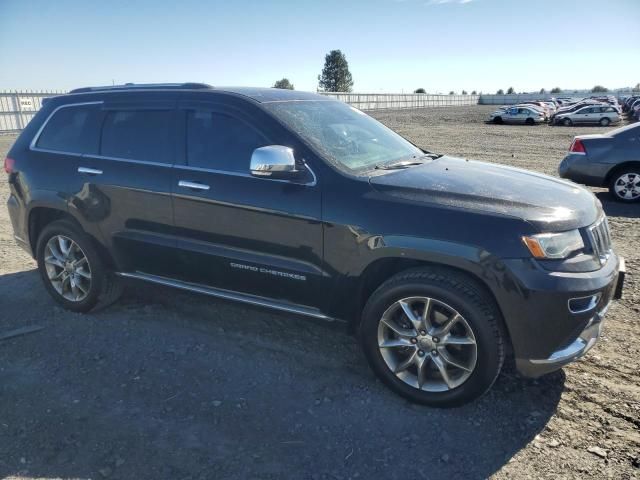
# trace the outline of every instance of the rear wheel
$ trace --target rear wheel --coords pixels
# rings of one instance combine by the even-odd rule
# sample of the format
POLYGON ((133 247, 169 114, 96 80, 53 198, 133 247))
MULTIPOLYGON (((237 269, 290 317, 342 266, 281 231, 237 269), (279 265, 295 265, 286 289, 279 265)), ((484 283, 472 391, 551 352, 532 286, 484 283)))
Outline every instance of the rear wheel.
POLYGON ((52 223, 44 228, 38 239, 36 250, 39 271, 46 288, 53 298, 67 309, 78 312, 86 312, 96 307, 103 307, 113 302, 119 297, 121 290, 120 282, 106 268, 92 241, 80 228, 70 221, 63 220, 52 223))
POLYGON ((564 118, 562 122, 564 126, 571 126, 572 124, 572 123, 571 119, 567 118, 564 118))
POLYGON ((620 170, 613 175, 609 185, 610 194, 618 201, 627 203, 638 202, 640 199, 640 167, 634 167, 636 168, 620 170))
POLYGON ((504 338, 497 308, 491 298, 469 278, 456 272, 441 269, 408 271, 394 276, 375 291, 365 307, 360 328, 360 340, 370 366, 382 381, 397 393, 414 402, 437 407, 449 407, 461 405, 477 398, 486 392, 497 378, 504 360, 504 338))
POLYGON ((611 122, 609 118, 605 117, 601 119, 599 123, 600 125, 600 126, 604 127, 608 126, 611 122))

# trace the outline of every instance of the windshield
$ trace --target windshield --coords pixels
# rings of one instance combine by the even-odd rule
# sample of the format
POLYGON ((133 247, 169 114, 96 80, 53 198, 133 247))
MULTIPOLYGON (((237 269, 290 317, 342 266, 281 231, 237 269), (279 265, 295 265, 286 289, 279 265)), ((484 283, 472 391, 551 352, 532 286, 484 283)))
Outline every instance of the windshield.
POLYGON ((264 104, 266 108, 332 162, 351 171, 362 171, 404 160, 410 160, 424 155, 422 151, 394 132, 366 114, 344 103, 337 101, 301 101, 299 102, 276 102, 264 104))

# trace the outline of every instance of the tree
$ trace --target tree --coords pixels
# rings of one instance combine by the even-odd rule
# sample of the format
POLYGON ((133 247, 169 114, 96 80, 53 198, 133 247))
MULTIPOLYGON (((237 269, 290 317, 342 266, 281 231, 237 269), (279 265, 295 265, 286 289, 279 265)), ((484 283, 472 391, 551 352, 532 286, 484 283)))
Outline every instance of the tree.
POLYGON ((542 94, 546 94, 546 92, 545 88, 541 88, 539 93, 542 94))
POLYGON ((551 91, 550 93, 555 94, 563 92, 561 91, 563 90, 559 87, 554 87, 551 91))
POLYGON ((282 79, 275 82, 272 88, 285 89, 294 90, 294 85, 286 78, 282 78, 282 79))
POLYGON ((450 95, 455 95, 455 92, 454 91, 450 91, 449 94, 450 95))
POLYGON ((468 95, 468 92, 466 90, 462 90, 461 94, 464 95, 468 95))
POLYGON ((496 93, 498 95, 504 95, 504 93, 503 89, 499 89, 496 93))
POLYGON ((348 63, 344 54, 339 50, 332 50, 325 57, 325 62, 322 74, 318 76, 319 88, 324 91, 331 92, 351 92, 353 85, 352 76, 348 67, 348 63))
POLYGON ((477 95, 477 91, 475 90, 474 89, 471 93, 471 95, 477 95))
POLYGON ((608 89, 605 87, 601 85, 597 85, 593 87, 591 91, 593 93, 601 93, 608 92, 608 89))
POLYGON ((632 91, 637 92, 639 92, 640 90, 640 83, 637 83, 635 87, 633 87, 632 91))
POLYGON ((508 91, 507 89, 507 94, 514 94, 515 92, 514 88, 513 87, 509 87, 508 91))
POLYGON ((419 88, 415 90, 414 93, 419 94, 425 94, 426 92, 424 88, 419 88))

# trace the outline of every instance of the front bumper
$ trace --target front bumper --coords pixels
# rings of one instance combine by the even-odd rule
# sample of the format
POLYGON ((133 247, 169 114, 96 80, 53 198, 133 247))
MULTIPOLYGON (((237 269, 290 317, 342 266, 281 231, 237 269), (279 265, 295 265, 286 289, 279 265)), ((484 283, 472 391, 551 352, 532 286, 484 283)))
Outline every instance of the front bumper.
POLYGON ((625 273, 625 263, 623 258, 619 258, 618 273, 614 281, 609 284, 601 294, 601 299, 597 304, 586 324, 575 339, 553 351, 550 355, 543 358, 516 358, 516 367, 522 375, 535 378, 559 369, 585 355, 597 342, 602 330, 604 318, 612 300, 621 298, 625 273))

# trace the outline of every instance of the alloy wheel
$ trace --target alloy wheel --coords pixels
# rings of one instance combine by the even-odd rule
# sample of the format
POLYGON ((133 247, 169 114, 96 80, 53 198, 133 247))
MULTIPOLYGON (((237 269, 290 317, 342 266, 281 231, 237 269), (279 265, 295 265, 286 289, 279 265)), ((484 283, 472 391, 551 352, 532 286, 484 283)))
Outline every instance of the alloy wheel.
POLYGON ((634 200, 640 197, 640 173, 627 172, 619 176, 614 183, 614 191, 619 198, 626 200, 634 200))
POLYGON ((409 297, 394 302, 383 314, 378 325, 378 344, 380 353, 387 366, 400 380, 417 389, 430 392, 443 392, 459 387, 472 375, 477 362, 477 349, 476 338, 470 325, 458 311, 441 301, 427 297, 409 297))
POLYGON ((47 274, 53 288, 65 299, 74 302, 79 302, 85 299, 89 293, 91 286, 91 268, 86 255, 76 242, 63 235, 55 235, 49 239, 45 247, 44 256, 44 261, 47 274))

